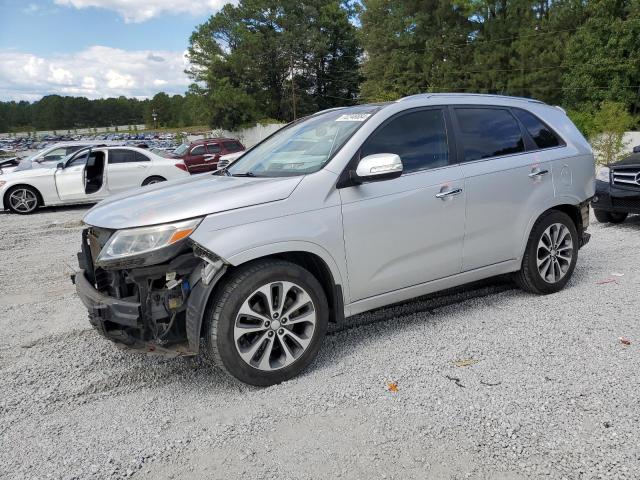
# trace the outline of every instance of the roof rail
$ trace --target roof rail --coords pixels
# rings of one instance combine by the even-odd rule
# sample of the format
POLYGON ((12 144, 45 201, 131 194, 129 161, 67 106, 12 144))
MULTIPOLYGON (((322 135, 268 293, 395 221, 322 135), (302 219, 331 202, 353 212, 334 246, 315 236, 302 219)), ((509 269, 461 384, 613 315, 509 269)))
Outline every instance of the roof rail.
POLYGON ((397 102, 400 102, 408 100, 424 98, 425 99, 435 97, 469 97, 492 98, 496 98, 513 100, 541 104, 545 104, 542 101, 525 97, 508 96, 504 95, 471 93, 421 93, 404 97, 397 100, 397 102))

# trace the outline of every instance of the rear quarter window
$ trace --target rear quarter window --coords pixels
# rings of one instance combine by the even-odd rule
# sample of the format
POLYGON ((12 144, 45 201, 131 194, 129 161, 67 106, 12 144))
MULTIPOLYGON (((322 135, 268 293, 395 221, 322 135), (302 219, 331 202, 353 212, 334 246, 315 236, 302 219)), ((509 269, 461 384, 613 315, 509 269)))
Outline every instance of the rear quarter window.
POLYGON ((223 145, 226 151, 233 152, 240 151, 243 149, 239 142, 232 141, 230 142, 223 142, 223 145))
POLYGON ((135 161, 138 162, 150 161, 149 157, 139 152, 134 152, 135 154, 135 161))
POLYGON ((513 109, 512 111, 525 128, 534 141, 538 149, 551 148, 563 145, 563 143, 557 134, 548 126, 537 117, 531 113, 527 111, 519 109, 513 109))

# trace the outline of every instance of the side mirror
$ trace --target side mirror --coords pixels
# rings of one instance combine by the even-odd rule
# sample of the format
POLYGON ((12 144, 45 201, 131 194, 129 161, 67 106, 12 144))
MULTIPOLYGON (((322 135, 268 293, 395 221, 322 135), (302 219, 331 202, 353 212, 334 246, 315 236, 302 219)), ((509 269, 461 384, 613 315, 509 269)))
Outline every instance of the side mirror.
POLYGON ((63 162, 59 162, 56 166, 57 169, 64 169, 64 164, 63 162))
POLYGON ((403 165, 401 159, 397 154, 385 153, 380 153, 366 156, 359 161, 355 172, 358 181, 362 182, 381 181, 396 178, 402 175, 403 169, 403 165))

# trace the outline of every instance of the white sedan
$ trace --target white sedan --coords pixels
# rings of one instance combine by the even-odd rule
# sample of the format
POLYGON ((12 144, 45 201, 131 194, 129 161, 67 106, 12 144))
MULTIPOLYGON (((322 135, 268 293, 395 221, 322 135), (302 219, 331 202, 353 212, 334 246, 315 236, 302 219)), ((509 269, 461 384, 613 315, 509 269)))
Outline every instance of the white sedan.
POLYGON ((86 203, 95 203, 112 194, 155 183, 189 176, 186 166, 182 160, 163 158, 144 149, 133 147, 100 147, 98 148, 85 148, 69 155, 58 163, 52 162, 47 163, 23 162, 13 171, 0 177, 0 195, 4 208, 18 214, 28 214, 34 212, 40 206, 86 203))

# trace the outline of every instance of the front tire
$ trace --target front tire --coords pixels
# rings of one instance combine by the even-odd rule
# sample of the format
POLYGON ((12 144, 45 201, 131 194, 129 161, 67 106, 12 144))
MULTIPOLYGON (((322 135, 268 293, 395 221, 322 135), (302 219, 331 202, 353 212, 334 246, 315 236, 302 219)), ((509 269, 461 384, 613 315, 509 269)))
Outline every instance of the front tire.
POLYGON ((533 226, 526 248, 522 263, 521 270, 515 273, 515 281, 522 290, 537 294, 550 294, 560 291, 566 284, 574 271, 578 255, 579 243, 576 226, 570 217, 563 212, 552 210, 539 218, 533 226))
POLYGON ((613 212, 602 210, 594 209, 594 215, 600 223, 616 223, 616 224, 624 222, 628 216, 628 212, 613 212))
POLYGON ((313 361, 319 350, 327 329, 329 313, 326 296, 320 283, 310 272, 295 264, 281 260, 263 260, 239 267, 217 291, 205 314, 203 351, 205 356, 229 374, 245 383, 258 386, 268 386, 283 382, 297 375, 313 361))
POLYGON ((38 192, 34 188, 27 186, 17 186, 7 191, 7 205, 11 212, 23 215, 31 214, 37 210, 41 203, 40 196, 38 192))

